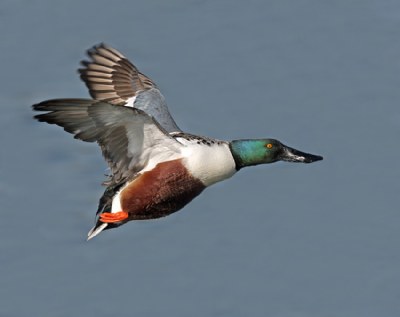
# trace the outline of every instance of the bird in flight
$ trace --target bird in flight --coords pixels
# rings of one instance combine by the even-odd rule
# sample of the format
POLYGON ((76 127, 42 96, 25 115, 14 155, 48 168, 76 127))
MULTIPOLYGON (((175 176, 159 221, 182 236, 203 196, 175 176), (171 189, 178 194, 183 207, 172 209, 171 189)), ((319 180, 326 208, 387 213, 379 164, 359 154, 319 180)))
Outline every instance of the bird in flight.
POLYGON ((80 140, 88 142, 97 142, 111 171, 111 175, 104 183, 106 189, 99 202, 96 217, 95 226, 88 232, 88 240, 94 237, 104 230, 118 227, 130 221, 160 218, 175 212, 182 208, 209 186, 232 176, 244 167, 281 161, 309 163, 322 160, 321 156, 305 153, 287 146, 275 139, 247 139, 224 141, 183 132, 177 125, 170 114, 163 96, 157 86, 150 78, 143 74, 123 55, 115 49, 102 43, 88 50, 89 61, 81 61, 80 76, 88 88, 92 99, 56 99, 44 101, 34 105, 32 110, 45 112, 35 116, 36 120, 60 126, 80 140))

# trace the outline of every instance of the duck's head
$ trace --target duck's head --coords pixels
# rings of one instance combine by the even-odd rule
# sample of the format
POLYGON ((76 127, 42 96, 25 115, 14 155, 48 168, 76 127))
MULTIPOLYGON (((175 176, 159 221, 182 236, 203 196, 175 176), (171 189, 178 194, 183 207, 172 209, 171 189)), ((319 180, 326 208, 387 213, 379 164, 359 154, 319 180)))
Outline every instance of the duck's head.
POLYGON ((272 163, 278 161, 310 163, 324 159, 322 156, 305 153, 287 146, 275 139, 249 139, 247 140, 235 140, 230 143, 230 148, 236 163, 237 170, 243 167, 262 164, 272 163))

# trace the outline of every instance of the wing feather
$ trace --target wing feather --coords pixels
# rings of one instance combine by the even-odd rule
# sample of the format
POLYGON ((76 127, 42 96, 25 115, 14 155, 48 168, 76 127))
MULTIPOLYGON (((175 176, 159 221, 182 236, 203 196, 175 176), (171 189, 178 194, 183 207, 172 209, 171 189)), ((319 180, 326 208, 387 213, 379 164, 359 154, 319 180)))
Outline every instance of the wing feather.
POLYGON ((35 116, 36 120, 58 125, 78 139, 89 142, 97 142, 100 146, 103 154, 112 172, 111 184, 116 184, 133 177, 147 165, 151 159, 156 162, 180 157, 180 149, 182 145, 169 135, 155 120, 140 109, 113 105, 105 102, 82 99, 57 99, 42 102, 33 106, 34 110, 47 112, 35 116))
POLYGON ((100 44, 88 50, 88 55, 91 61, 81 61, 82 67, 79 71, 81 78, 85 83, 89 90, 90 95, 97 100, 106 101, 114 105, 129 104, 129 100, 134 100, 132 106, 145 112, 152 117, 168 132, 172 132, 181 131, 178 127, 170 114, 164 98, 154 82, 148 77, 140 72, 128 59, 115 49, 105 44, 100 44))

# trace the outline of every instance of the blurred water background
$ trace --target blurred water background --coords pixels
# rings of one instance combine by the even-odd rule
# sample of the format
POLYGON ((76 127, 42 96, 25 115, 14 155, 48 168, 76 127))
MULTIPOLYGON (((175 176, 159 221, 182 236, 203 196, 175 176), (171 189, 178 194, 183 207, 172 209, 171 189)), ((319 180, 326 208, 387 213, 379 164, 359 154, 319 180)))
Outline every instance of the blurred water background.
POLYGON ((391 0, 288 1, 226 1, 175 0, 167 1, 40 1, 2 0, 0 4, 1 63, 0 82, 1 111, 0 124, 0 199, 2 208, 0 227, 0 316, 46 316, 59 317, 82 316, 220 316, 337 317, 400 316, 400 212, 399 208, 400 58, 400 2, 391 0), (30 105, 49 98, 89 96, 76 71, 86 49, 100 42, 105 42, 115 47, 128 57, 160 87, 179 126, 189 132, 225 139, 273 137, 290 146, 324 156, 325 160, 311 165, 280 163, 244 169, 231 179, 207 190, 183 210, 169 217, 155 221, 131 223, 86 242, 86 233, 92 227, 106 167, 96 145, 77 141, 59 128, 33 121, 30 105))

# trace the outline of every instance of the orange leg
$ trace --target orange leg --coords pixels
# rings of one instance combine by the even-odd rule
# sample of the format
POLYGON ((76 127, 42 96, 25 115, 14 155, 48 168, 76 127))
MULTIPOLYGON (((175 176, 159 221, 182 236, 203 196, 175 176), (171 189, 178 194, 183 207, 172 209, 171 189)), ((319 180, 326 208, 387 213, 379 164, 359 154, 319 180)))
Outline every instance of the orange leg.
POLYGON ((123 211, 122 211, 114 213, 106 212, 105 212, 100 215, 100 221, 104 222, 105 223, 113 223, 122 221, 128 218, 128 213, 123 211))

